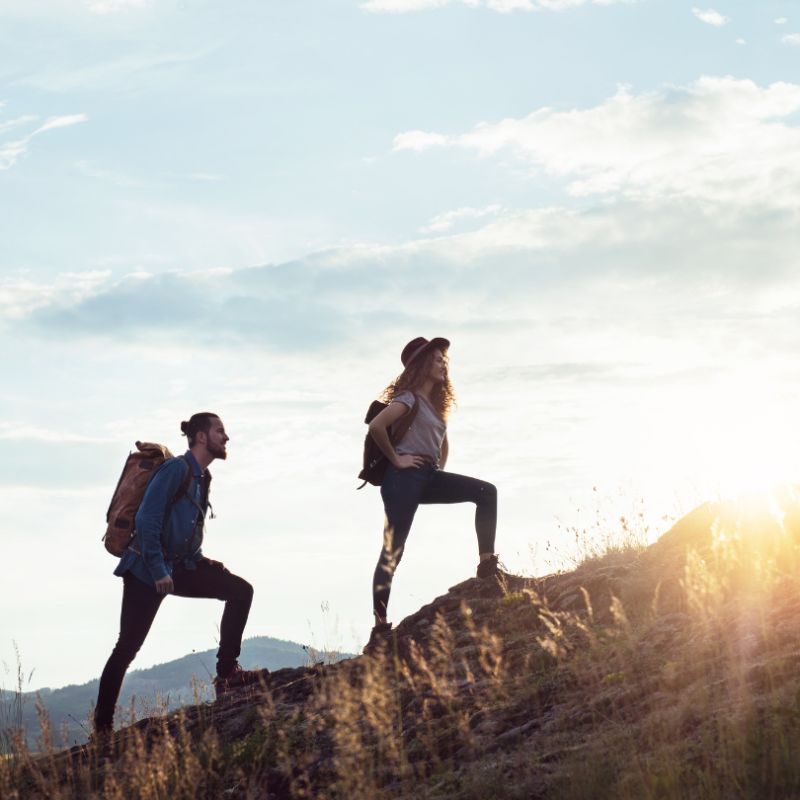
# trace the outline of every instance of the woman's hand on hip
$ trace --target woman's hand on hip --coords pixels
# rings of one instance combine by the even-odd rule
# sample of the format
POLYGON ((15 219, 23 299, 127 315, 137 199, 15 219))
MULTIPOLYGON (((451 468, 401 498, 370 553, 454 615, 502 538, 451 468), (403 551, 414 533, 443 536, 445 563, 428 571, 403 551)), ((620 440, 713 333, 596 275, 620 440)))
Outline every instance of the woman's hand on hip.
POLYGON ((401 469, 414 468, 418 468, 426 463, 424 457, 417 455, 403 454, 397 456, 397 460, 395 464, 396 468, 401 469))

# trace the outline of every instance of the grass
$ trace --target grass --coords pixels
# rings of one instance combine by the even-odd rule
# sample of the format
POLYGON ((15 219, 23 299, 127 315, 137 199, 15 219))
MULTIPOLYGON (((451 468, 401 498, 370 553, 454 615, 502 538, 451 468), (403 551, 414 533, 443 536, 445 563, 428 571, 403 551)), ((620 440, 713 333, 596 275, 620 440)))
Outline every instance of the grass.
POLYGON ((429 624, 407 623, 417 634, 410 658, 312 659, 316 668, 297 671, 281 686, 271 684, 244 697, 210 705, 199 701, 175 713, 155 694, 148 715, 122 731, 112 754, 89 746, 68 755, 48 749, 49 735, 43 738, 41 758, 34 760, 17 736, 15 758, 0 762, 0 795, 5 799, 50 798, 174 800, 228 797, 232 800, 264 800, 268 792, 285 799, 364 800, 377 797, 464 800, 517 800, 542 797, 568 800, 705 798, 712 800, 800 797, 800 504, 792 491, 759 500, 700 508, 651 545, 643 522, 617 519, 618 535, 582 551, 579 537, 573 570, 539 579, 511 582, 504 596, 486 597, 468 587, 421 612, 429 624))
MULTIPOLYGON (((0 753, 7 769, 13 773, 18 772, 24 762, 26 755, 25 749, 22 744, 26 733, 23 726, 23 709, 29 698, 25 694, 26 680, 17 643, 13 642, 16 666, 13 689, 6 690, 4 682, 0 687, 0 753)), ((13 672, 7 663, 3 661, 3 671, 8 678, 13 672)), ((27 678, 27 684, 32 679, 33 671, 27 678)))

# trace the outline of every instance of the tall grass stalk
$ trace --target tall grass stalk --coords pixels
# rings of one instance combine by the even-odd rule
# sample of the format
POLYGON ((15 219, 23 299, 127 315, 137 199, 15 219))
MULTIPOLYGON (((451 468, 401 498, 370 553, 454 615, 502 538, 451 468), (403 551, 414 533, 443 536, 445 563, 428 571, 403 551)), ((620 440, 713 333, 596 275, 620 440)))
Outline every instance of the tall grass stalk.
MULTIPOLYGON (((23 710, 29 698, 24 691, 26 682, 19 649, 17 643, 12 641, 16 664, 13 688, 7 691, 4 682, 0 687, 0 751, 6 764, 10 767, 11 771, 15 773, 23 760, 27 749, 23 710)), ((11 675, 11 669, 7 663, 2 661, 4 672, 7 677, 11 675)), ((33 675, 33 670, 27 680, 28 685, 33 675)))

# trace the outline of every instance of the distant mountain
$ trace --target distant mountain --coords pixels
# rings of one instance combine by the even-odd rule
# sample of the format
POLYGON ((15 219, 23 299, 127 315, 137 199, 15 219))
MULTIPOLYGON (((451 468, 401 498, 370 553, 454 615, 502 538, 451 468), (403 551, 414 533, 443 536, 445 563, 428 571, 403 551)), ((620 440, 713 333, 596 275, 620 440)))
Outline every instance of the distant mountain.
MULTIPOLYGON (((155 706, 168 704, 172 708, 194 702, 193 675, 196 679, 200 700, 211 700, 211 685, 216 663, 216 648, 187 655, 181 658, 145 669, 128 671, 118 702, 124 707, 130 707, 132 698, 138 714, 143 715, 155 706)), ((91 727, 87 721, 87 716, 97 697, 99 677, 82 685, 71 685, 56 690, 42 689, 39 693, 50 716, 53 730, 53 744, 59 748, 62 744, 61 724, 67 723, 69 745, 84 742, 91 727)), ((239 661, 244 668, 266 668, 274 671, 281 668, 302 666, 309 661, 309 656, 300 644, 265 636, 247 638, 243 643, 239 661)), ((24 711, 29 747, 36 749, 36 740, 41 734, 35 706, 37 693, 28 693, 24 711)))

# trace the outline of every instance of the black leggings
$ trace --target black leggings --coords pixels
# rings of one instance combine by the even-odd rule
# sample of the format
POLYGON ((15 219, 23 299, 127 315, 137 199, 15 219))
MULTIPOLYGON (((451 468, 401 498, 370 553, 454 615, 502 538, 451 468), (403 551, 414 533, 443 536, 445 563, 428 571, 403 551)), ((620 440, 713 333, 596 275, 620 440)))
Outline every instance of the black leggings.
POLYGON ((373 576, 373 603, 374 613, 382 618, 386 616, 393 575, 401 557, 417 509, 420 504, 445 504, 471 502, 476 504, 475 523, 479 553, 494 553, 497 513, 497 490, 493 484, 473 478, 443 471, 431 465, 425 465, 419 468, 398 469, 390 464, 387 468, 381 488, 381 493, 385 509, 384 544, 373 576))
MULTIPOLYGON (((166 595, 158 594, 155 589, 127 572, 123 576, 124 585, 119 639, 105 667, 101 677, 95 714, 95 725, 98 729, 110 727, 113 723, 115 709, 126 671, 144 642, 160 606, 166 595)), ((211 598, 226 601, 220 627, 220 645, 217 656, 217 675, 227 676, 235 665, 241 650, 241 643, 253 596, 253 587, 245 580, 232 574, 220 564, 201 560, 194 571, 175 566, 173 577, 175 595, 184 597, 211 598)))

